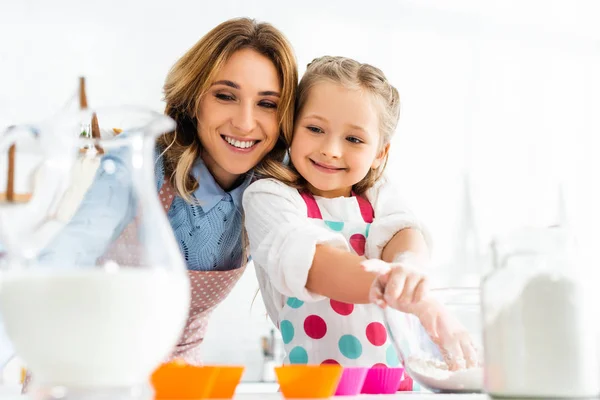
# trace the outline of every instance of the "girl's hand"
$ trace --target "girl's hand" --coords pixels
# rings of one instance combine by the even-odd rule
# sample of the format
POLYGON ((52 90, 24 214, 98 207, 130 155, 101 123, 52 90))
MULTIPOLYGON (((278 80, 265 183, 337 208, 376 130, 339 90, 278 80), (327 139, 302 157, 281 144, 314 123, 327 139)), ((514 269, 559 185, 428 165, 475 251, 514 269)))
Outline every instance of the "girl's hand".
POLYGON ((369 300, 382 308, 389 306, 406 313, 413 305, 422 301, 428 293, 428 281, 426 275, 403 262, 389 263, 379 260, 374 259, 372 260, 365 260, 362 264, 363 268, 369 272, 374 272, 378 274, 372 283, 369 295, 369 300))
POLYGON ((365 260, 362 264, 365 271, 375 272, 379 275, 373 281, 369 295, 370 301, 383 308, 390 306, 402 312, 413 314, 418 318, 432 340, 438 347, 450 370, 455 370, 477 366, 478 362, 477 352, 469 333, 457 319, 440 303, 429 296, 429 284, 426 276, 417 269, 409 266, 404 263, 387 263, 380 260, 365 260))
POLYGON ((442 355, 450 370, 456 370, 478 366, 479 363, 476 348, 468 331, 452 313, 436 300, 430 298, 414 306, 409 311, 417 317, 418 317, 425 330, 432 340, 438 347, 442 355))

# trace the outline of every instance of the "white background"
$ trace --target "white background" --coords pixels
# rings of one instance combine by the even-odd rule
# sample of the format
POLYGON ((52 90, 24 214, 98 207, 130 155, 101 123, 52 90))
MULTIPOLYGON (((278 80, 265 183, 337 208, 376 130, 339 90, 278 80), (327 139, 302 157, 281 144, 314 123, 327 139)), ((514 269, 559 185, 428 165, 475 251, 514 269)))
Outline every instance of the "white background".
MULTIPOLYGON (((161 87, 171 65, 209 29, 232 16, 247 16, 270 22, 284 32, 295 48, 301 71, 313 58, 327 54, 348 56, 381 67, 401 93, 402 115, 391 152, 388 174, 403 186, 404 198, 431 229, 434 240, 434 263, 437 270, 475 272, 485 267, 485 263, 466 263, 465 242, 474 228, 477 232, 478 250, 484 253, 492 235, 523 225, 544 225, 567 222, 573 227, 592 270, 600 267, 594 248, 600 239, 600 23, 600 3, 593 1, 470 1, 466 0, 376 1, 229 1, 207 2, 188 0, 152 2, 138 0, 72 1, 1 1, 0 6, 0 123, 9 124, 35 121, 50 116, 72 103, 80 74, 87 77, 89 105, 138 104, 161 111, 163 107, 161 87), (465 177, 469 179, 471 196, 465 197, 465 177), (562 190, 564 213, 559 210, 559 186, 562 190)), ((213 318, 204 347, 205 360, 247 364, 246 380, 258 379, 262 360, 259 336, 270 330, 260 298, 250 307, 257 285, 251 268, 213 318)))

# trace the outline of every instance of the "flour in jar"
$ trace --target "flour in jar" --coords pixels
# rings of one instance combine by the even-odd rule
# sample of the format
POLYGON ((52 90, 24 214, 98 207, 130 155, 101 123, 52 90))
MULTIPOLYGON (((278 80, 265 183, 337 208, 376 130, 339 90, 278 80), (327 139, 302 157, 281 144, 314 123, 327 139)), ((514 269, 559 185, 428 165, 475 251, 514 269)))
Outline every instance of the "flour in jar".
POLYGON ((599 371, 596 349, 595 302, 590 299, 582 280, 559 273, 542 272, 534 275, 526 281, 523 287, 498 304, 489 301, 485 304, 484 323, 486 378, 486 391, 493 395, 506 397, 595 397, 600 390, 598 382, 599 371))
POLYGON ((450 392, 480 392, 483 387, 483 369, 481 366, 451 371, 445 362, 440 360, 416 356, 410 356, 405 364, 408 374, 421 385, 431 390, 450 392))

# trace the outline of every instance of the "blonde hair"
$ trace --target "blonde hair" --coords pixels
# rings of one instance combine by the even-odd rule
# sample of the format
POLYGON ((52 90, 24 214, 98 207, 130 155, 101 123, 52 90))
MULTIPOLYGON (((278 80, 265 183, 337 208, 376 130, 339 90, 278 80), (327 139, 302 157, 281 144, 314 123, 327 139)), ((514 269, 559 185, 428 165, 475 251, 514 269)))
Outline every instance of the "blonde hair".
POLYGON ((298 80, 297 64, 292 47, 281 32, 268 23, 258 23, 254 20, 246 18, 238 18, 226 21, 215 27, 203 37, 174 64, 167 76, 164 87, 165 113, 176 121, 176 130, 161 136, 157 142, 162 150, 165 178, 169 180, 179 196, 188 202, 192 202, 191 194, 195 191, 199 184, 191 174, 192 167, 200 155, 202 150, 197 130, 197 114, 201 97, 207 93, 219 70, 236 51, 243 49, 252 49, 270 59, 276 67, 282 87, 278 109, 279 137, 272 151, 254 168, 258 174, 266 174, 282 162, 288 147, 286 139, 293 129, 293 120, 294 104, 298 80))
MULTIPOLYGON (((379 112, 379 130, 380 136, 379 151, 383 150, 390 142, 398 123, 400 111, 400 100, 398 90, 389 83, 383 72, 379 68, 366 64, 360 63, 352 59, 344 57, 324 56, 313 60, 307 67, 306 71, 299 84, 297 93, 295 113, 296 118, 300 114, 307 101, 312 87, 321 82, 326 81, 341 85, 346 88, 356 90, 363 90, 372 95, 379 112)), ((290 160, 289 166, 279 166, 277 171, 270 176, 298 189, 306 189, 306 181, 298 173, 290 160)), ((387 164, 387 153, 379 168, 370 171, 361 181, 354 185, 353 190, 358 194, 362 194, 379 180, 387 164)), ((293 131, 283 133, 286 137, 286 142, 292 143, 293 131)))

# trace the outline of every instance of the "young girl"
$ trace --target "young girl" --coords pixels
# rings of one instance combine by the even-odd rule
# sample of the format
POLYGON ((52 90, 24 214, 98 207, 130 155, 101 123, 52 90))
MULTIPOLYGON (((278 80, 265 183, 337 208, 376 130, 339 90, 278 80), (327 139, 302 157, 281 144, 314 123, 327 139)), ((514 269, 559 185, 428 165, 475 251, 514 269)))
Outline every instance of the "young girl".
POLYGON ((436 332, 436 326, 454 326, 438 322, 445 317, 440 308, 427 298, 427 281, 419 268, 428 258, 427 240, 418 221, 400 202, 391 185, 382 178, 390 144, 399 116, 399 94, 378 68, 341 57, 323 57, 312 61, 299 85, 293 136, 286 138, 291 145, 289 151, 290 165, 271 169, 269 178, 254 182, 245 193, 243 202, 251 252, 262 294, 268 313, 281 332, 286 349, 286 363, 297 364, 337 363, 347 366, 397 366, 399 361, 384 324, 382 314, 370 300, 383 307, 387 305, 417 315, 425 325, 433 339, 442 338, 447 342, 438 344, 442 348, 451 347, 454 357, 464 357, 459 330, 436 332))

